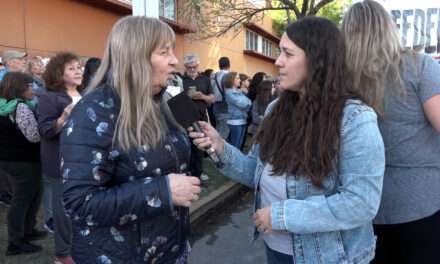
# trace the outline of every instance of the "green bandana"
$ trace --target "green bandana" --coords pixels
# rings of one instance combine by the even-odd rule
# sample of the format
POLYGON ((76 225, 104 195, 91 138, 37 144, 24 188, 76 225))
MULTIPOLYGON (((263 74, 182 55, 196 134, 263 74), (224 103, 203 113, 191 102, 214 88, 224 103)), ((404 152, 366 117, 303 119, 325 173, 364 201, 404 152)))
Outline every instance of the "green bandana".
POLYGON ((2 98, 0 98, 0 116, 6 116, 14 112, 16 109, 18 103, 21 102, 25 103, 32 111, 34 111, 36 106, 34 102, 31 100, 15 99, 7 101, 6 99, 2 98))

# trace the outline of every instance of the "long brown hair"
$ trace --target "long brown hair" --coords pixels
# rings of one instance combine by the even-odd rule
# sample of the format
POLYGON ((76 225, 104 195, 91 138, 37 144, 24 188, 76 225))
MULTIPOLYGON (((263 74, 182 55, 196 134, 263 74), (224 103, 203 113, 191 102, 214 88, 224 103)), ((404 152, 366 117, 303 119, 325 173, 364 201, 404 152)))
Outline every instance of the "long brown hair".
POLYGON ((255 140, 260 144, 260 157, 262 161, 270 163, 273 167, 273 174, 280 175, 286 173, 308 178, 316 186, 321 186, 324 179, 328 177, 338 160, 338 155, 340 148, 341 119, 346 101, 351 98, 359 98, 351 89, 351 81, 345 61, 345 45, 341 34, 334 23, 324 18, 312 17, 307 17, 292 24, 288 27, 286 33, 289 39, 304 51, 306 55, 308 76, 305 82, 305 92, 300 96, 297 92, 289 91, 284 91, 271 112, 264 120, 255 140))
POLYGON ((255 102, 258 106, 258 114, 263 115, 269 103, 273 100, 272 91, 272 81, 268 80, 264 80, 258 85, 256 98, 255 102))

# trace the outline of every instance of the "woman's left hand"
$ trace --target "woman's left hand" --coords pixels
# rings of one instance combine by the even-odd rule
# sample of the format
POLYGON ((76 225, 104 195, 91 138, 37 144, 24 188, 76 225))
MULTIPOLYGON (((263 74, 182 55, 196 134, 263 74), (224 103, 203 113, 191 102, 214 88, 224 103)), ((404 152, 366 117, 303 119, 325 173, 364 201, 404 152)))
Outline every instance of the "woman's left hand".
POLYGON ((253 217, 255 225, 260 233, 270 233, 272 232, 271 219, 270 212, 271 214, 271 208, 270 206, 258 210, 254 213, 253 217))

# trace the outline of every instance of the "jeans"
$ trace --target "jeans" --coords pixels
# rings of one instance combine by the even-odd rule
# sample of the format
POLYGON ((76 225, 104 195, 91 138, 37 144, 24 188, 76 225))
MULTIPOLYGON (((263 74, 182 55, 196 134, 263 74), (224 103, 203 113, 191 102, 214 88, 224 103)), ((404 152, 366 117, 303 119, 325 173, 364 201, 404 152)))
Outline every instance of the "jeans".
POLYGON ((229 125, 229 127, 230 133, 227 141, 234 146, 239 149, 241 149, 244 140, 246 129, 246 125, 229 125))
POLYGON ((14 187, 14 191, 10 207, 8 213, 8 241, 14 243, 19 243, 23 240, 25 235, 31 233, 36 224, 36 218, 41 201, 42 190, 41 167, 39 163, 25 162, 11 162, 1 161, 0 166, 4 171, 8 173, 12 182, 14 187))
POLYGON ((267 263, 270 264, 294 264, 293 256, 281 253, 277 251, 275 251, 269 248, 266 243, 265 243, 267 259, 267 263))

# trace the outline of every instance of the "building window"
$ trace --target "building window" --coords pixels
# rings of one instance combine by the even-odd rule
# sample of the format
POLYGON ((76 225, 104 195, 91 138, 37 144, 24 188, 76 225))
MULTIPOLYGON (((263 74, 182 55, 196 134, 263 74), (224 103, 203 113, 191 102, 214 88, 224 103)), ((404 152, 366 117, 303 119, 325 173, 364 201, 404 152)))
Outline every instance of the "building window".
POLYGON ((253 50, 258 52, 258 35, 254 32, 247 30, 246 33, 246 49, 249 50, 253 50))
POLYGON ((265 38, 262 38, 262 53, 267 56, 270 57, 272 57, 272 42, 269 40, 265 38))
POLYGON ((252 31, 248 30, 246 30, 246 50, 251 50, 272 58, 274 57, 273 50, 273 43, 271 40, 267 39, 256 33, 252 31))
POLYGON ((161 16, 171 20, 176 21, 176 1, 174 0, 160 0, 159 3, 159 16, 161 16))

